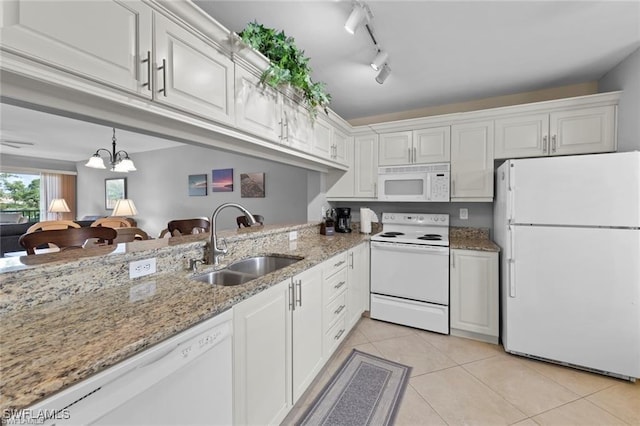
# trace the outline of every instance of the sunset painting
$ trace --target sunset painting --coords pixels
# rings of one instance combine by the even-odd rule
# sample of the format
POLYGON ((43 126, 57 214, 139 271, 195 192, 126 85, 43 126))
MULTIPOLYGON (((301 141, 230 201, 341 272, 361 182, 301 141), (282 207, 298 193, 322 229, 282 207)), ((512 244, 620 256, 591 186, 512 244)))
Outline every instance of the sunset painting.
POLYGON ((212 170, 212 192, 233 192, 233 169, 221 169, 219 170, 212 170))

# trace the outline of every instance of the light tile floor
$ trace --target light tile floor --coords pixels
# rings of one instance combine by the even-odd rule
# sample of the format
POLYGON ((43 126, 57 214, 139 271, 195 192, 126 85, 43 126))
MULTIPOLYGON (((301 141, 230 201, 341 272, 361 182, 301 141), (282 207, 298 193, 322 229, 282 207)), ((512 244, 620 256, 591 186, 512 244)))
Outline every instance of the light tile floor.
POLYGON ((399 326, 366 318, 362 318, 282 424, 293 424, 303 413, 353 348, 414 367, 396 419, 396 425, 516 425, 520 426, 555 425, 640 425, 640 380, 636 384, 570 368, 511 355, 504 352, 501 346, 399 326))

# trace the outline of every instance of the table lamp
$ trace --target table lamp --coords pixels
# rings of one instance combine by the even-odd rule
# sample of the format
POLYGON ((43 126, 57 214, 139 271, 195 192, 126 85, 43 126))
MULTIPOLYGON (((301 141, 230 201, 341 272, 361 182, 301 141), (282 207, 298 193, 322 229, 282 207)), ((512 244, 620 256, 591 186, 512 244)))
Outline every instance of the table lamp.
POLYGON ((60 213, 67 213, 71 211, 68 205, 64 199, 52 199, 50 204, 48 208, 48 212, 57 214, 57 218, 59 221, 60 217, 60 213))
POLYGON ((115 205, 111 216, 127 217, 139 214, 132 199, 118 199, 115 205))

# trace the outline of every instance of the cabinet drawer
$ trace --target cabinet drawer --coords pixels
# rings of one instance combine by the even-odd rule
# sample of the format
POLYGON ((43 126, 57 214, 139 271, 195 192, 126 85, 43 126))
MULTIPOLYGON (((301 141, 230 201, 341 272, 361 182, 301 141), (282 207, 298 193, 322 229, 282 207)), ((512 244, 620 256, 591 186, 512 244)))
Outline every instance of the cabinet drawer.
POLYGON ((330 329, 342 314, 343 316, 346 311, 346 298, 347 292, 343 291, 332 301, 328 303, 325 307, 324 324, 323 329, 326 331, 330 329))
POLYGON ((347 252, 343 252, 331 258, 323 263, 323 276, 325 280, 340 270, 346 267, 347 263, 347 252))
POLYGON ((333 325, 325 335, 324 348, 324 354, 326 360, 332 354, 338 346, 344 339, 347 334, 346 323, 346 317, 343 313, 339 318, 337 322, 333 325))
POLYGON ((347 270, 348 269, 344 268, 325 280, 325 287, 324 291, 325 297, 325 302, 329 302, 337 295, 346 290, 347 286, 347 270))

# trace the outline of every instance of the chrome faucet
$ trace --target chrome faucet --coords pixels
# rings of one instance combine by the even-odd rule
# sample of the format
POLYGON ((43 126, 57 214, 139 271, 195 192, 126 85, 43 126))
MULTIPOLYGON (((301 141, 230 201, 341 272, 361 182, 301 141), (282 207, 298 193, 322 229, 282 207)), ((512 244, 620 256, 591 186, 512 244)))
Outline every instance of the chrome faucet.
POLYGON ((216 208, 211 217, 211 237, 209 259, 209 265, 218 265, 218 257, 227 253, 228 251, 225 241, 225 247, 223 248, 218 247, 216 231, 216 220, 220 211, 228 207, 234 207, 241 211, 247 218, 250 226, 254 225, 257 223, 254 217, 247 209, 240 205, 235 203, 225 203, 216 208))

